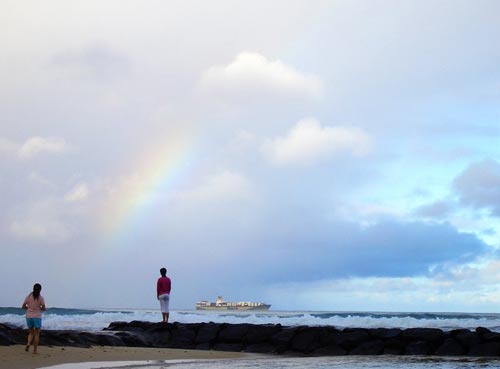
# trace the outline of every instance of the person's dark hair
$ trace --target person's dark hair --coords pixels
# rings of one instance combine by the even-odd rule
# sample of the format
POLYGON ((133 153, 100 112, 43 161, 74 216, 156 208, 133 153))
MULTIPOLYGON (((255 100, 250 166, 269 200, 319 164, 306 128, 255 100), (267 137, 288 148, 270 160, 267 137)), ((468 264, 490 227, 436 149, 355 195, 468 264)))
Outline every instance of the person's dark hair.
POLYGON ((167 269, 163 267, 163 268, 160 269, 160 274, 164 277, 165 275, 166 277, 167 269))
POLYGON ((33 285, 33 292, 31 294, 34 298, 36 301, 39 298, 42 287, 41 284, 37 283, 33 285))

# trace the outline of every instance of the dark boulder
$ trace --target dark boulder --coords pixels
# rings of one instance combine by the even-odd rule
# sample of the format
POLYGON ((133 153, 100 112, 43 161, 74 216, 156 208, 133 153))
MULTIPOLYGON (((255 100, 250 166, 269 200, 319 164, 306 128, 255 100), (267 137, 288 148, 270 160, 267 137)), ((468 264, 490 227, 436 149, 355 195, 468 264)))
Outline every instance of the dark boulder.
POLYGON ((119 331, 144 331, 149 329, 154 323, 138 321, 125 322, 123 321, 119 321, 115 322, 111 322, 108 327, 103 329, 104 330, 119 331))
POLYGON ((401 337, 402 335, 402 330, 398 328, 377 328, 370 331, 369 332, 370 336, 381 339, 397 339, 401 337))
MULTIPOLYGON (((140 335, 136 334, 132 334, 129 332, 118 332, 114 335, 118 337, 119 337, 125 346, 132 347, 151 347, 151 343, 146 340, 140 335)), ((86 341, 92 345, 94 344, 94 337, 89 337, 86 341)))
POLYGON ((486 333, 482 335, 481 336, 482 340, 485 341, 500 341, 500 333, 494 332, 488 332, 490 333, 486 333))
POLYGON ((245 352, 254 353, 261 353, 270 354, 275 352, 275 348, 272 344, 268 343, 258 343, 254 344, 251 344, 246 346, 244 350, 245 352))
POLYGON ((0 346, 5 346, 14 344, 14 343, 8 331, 4 330, 0 330, 0 346))
POLYGON ((500 343, 496 342, 488 342, 486 343, 478 344, 471 347, 468 353, 466 353, 470 356, 498 356, 500 353, 500 343))
POLYGON ((461 344, 456 340, 452 338, 447 338, 443 343, 436 351, 435 354, 441 356, 461 356, 465 354, 466 350, 462 344, 461 344))
MULTIPOLYGON (((64 331, 61 333, 59 333, 58 338, 62 341, 64 345, 75 347, 86 348, 90 348, 91 344, 89 343, 87 338, 79 332, 69 331, 64 331)), ((45 340, 43 339, 41 334, 40 344, 41 343, 45 344, 45 340)), ((123 344, 116 344, 117 346, 121 346, 123 344)))
POLYGON ((315 355, 322 356, 340 356, 347 355, 347 351, 341 347, 335 344, 331 344, 329 345, 320 347, 313 351, 314 356, 315 355))
POLYGON ((388 339, 384 341, 384 354, 399 355, 403 353, 405 348, 405 343, 400 339, 388 339))
POLYGON ((450 332, 451 336, 457 340, 460 344, 467 348, 481 343, 482 342, 480 337, 478 333, 477 332, 473 332, 467 329, 460 329, 458 330, 454 330, 450 332))
POLYGON ((195 343, 199 344, 202 343, 213 343, 217 337, 218 335, 219 330, 222 324, 221 324, 210 322, 211 323, 206 323, 201 325, 198 331, 197 335, 195 339, 195 343))
POLYGON ((374 340, 372 341, 368 341, 361 344, 353 349, 349 352, 349 355, 379 355, 383 353, 384 349, 384 343, 380 340, 374 340))
POLYGON ((198 350, 211 350, 212 348, 210 343, 206 342, 207 343, 200 343, 195 345, 195 349, 198 350))
POLYGON ((340 346, 349 351, 367 341, 371 338, 370 337, 366 329, 344 329, 336 338, 336 344, 340 346))
POLYGON ((269 342, 274 335, 278 333, 281 329, 281 325, 274 325, 270 324, 268 325, 250 325, 246 334, 245 340, 247 344, 255 344, 260 343, 269 342))
POLYGON ((483 327, 477 327, 475 330, 476 334, 477 333, 481 336, 485 334, 491 333, 492 331, 487 328, 483 327))
POLYGON ((335 328, 331 327, 325 327, 320 330, 319 335, 319 345, 323 347, 323 346, 338 345, 336 344, 339 334, 341 334, 341 331, 335 328))
POLYGON ((275 347, 277 353, 282 353, 288 350, 290 343, 295 335, 297 330, 297 327, 285 327, 277 333, 271 337, 271 342, 275 347))
POLYGON ((431 349, 428 342, 424 341, 413 341, 408 344, 405 349, 404 352, 405 355, 428 355, 431 353, 431 349))
POLYGON ((243 345, 240 343, 233 343, 219 342, 214 345, 214 349, 220 351, 224 351, 239 352, 243 350, 243 345))
POLYGON ((231 343, 238 343, 243 342, 246 335, 249 329, 249 324, 223 324, 219 332, 218 337, 218 341, 222 342, 231 343))
POLYGON ((171 341, 171 337, 169 333, 153 333, 155 334, 150 334, 148 335, 148 339, 153 343, 153 347, 159 347, 164 348, 169 347, 169 345, 171 341))
POLYGON ((101 334, 103 335, 99 335, 96 337, 99 343, 99 345, 104 346, 124 346, 122 340, 118 337, 114 335, 101 334))
POLYGON ((307 328, 305 329, 301 329, 297 331, 290 344, 290 348, 295 351, 303 353, 310 353, 319 347, 319 329, 311 328, 307 328))
POLYGON ((423 341, 435 344, 441 343, 444 335, 443 331, 439 329, 431 328, 411 328, 405 329, 402 333, 402 338, 408 341, 423 341))
POLYGON ((175 324, 156 323, 149 326, 145 331, 145 333, 150 334, 166 334, 170 335, 171 332, 174 328, 175 324))
POLYGON ((171 337, 169 341, 169 347, 178 348, 194 348, 195 341, 197 334, 196 330, 197 326, 190 325, 186 324, 175 324, 171 332, 171 337))

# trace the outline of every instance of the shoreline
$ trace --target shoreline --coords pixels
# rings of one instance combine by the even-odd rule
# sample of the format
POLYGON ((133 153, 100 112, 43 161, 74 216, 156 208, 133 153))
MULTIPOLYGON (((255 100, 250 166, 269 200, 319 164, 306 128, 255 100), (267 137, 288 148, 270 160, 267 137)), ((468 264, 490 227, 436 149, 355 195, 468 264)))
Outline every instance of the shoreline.
POLYGON ((51 366, 62 364, 93 362, 143 361, 154 360, 207 360, 230 359, 244 359, 270 357, 269 355, 239 352, 209 351, 166 348, 119 347, 105 346, 94 346, 90 348, 85 348, 65 346, 39 346, 39 354, 35 355, 24 351, 24 345, 14 345, 10 346, 0 346, 0 369, 40 369, 51 366))

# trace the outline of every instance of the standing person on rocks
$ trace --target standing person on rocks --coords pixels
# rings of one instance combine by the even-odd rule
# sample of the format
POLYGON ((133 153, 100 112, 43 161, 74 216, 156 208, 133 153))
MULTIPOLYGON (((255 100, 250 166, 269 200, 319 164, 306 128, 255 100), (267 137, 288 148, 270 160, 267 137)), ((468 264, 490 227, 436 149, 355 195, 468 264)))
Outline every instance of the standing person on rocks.
POLYGON ((33 286, 33 290, 25 299, 22 306, 23 309, 27 310, 26 315, 26 320, 29 331, 27 343, 25 350, 27 353, 32 342, 33 344, 33 354, 38 354, 37 350, 39 342, 39 338, 42 322, 42 311, 46 311, 45 301, 42 295, 40 294, 42 287, 38 282, 33 286))
POLYGON ((160 270, 161 277, 157 280, 157 298, 160 302, 160 306, 162 314, 163 319, 163 323, 168 323, 169 313, 169 305, 171 286, 171 282, 170 278, 166 276, 167 269, 163 267, 160 270))

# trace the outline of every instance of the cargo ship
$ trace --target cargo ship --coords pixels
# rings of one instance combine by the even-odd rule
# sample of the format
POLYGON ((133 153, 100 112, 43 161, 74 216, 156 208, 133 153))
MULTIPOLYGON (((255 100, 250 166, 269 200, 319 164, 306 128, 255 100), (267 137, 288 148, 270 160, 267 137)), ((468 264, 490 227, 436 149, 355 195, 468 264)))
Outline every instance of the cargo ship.
POLYGON ((202 301, 196 303, 196 310, 234 310, 238 311, 259 310, 269 310, 271 305, 259 302, 228 302, 224 301, 222 297, 218 295, 216 302, 202 301))

